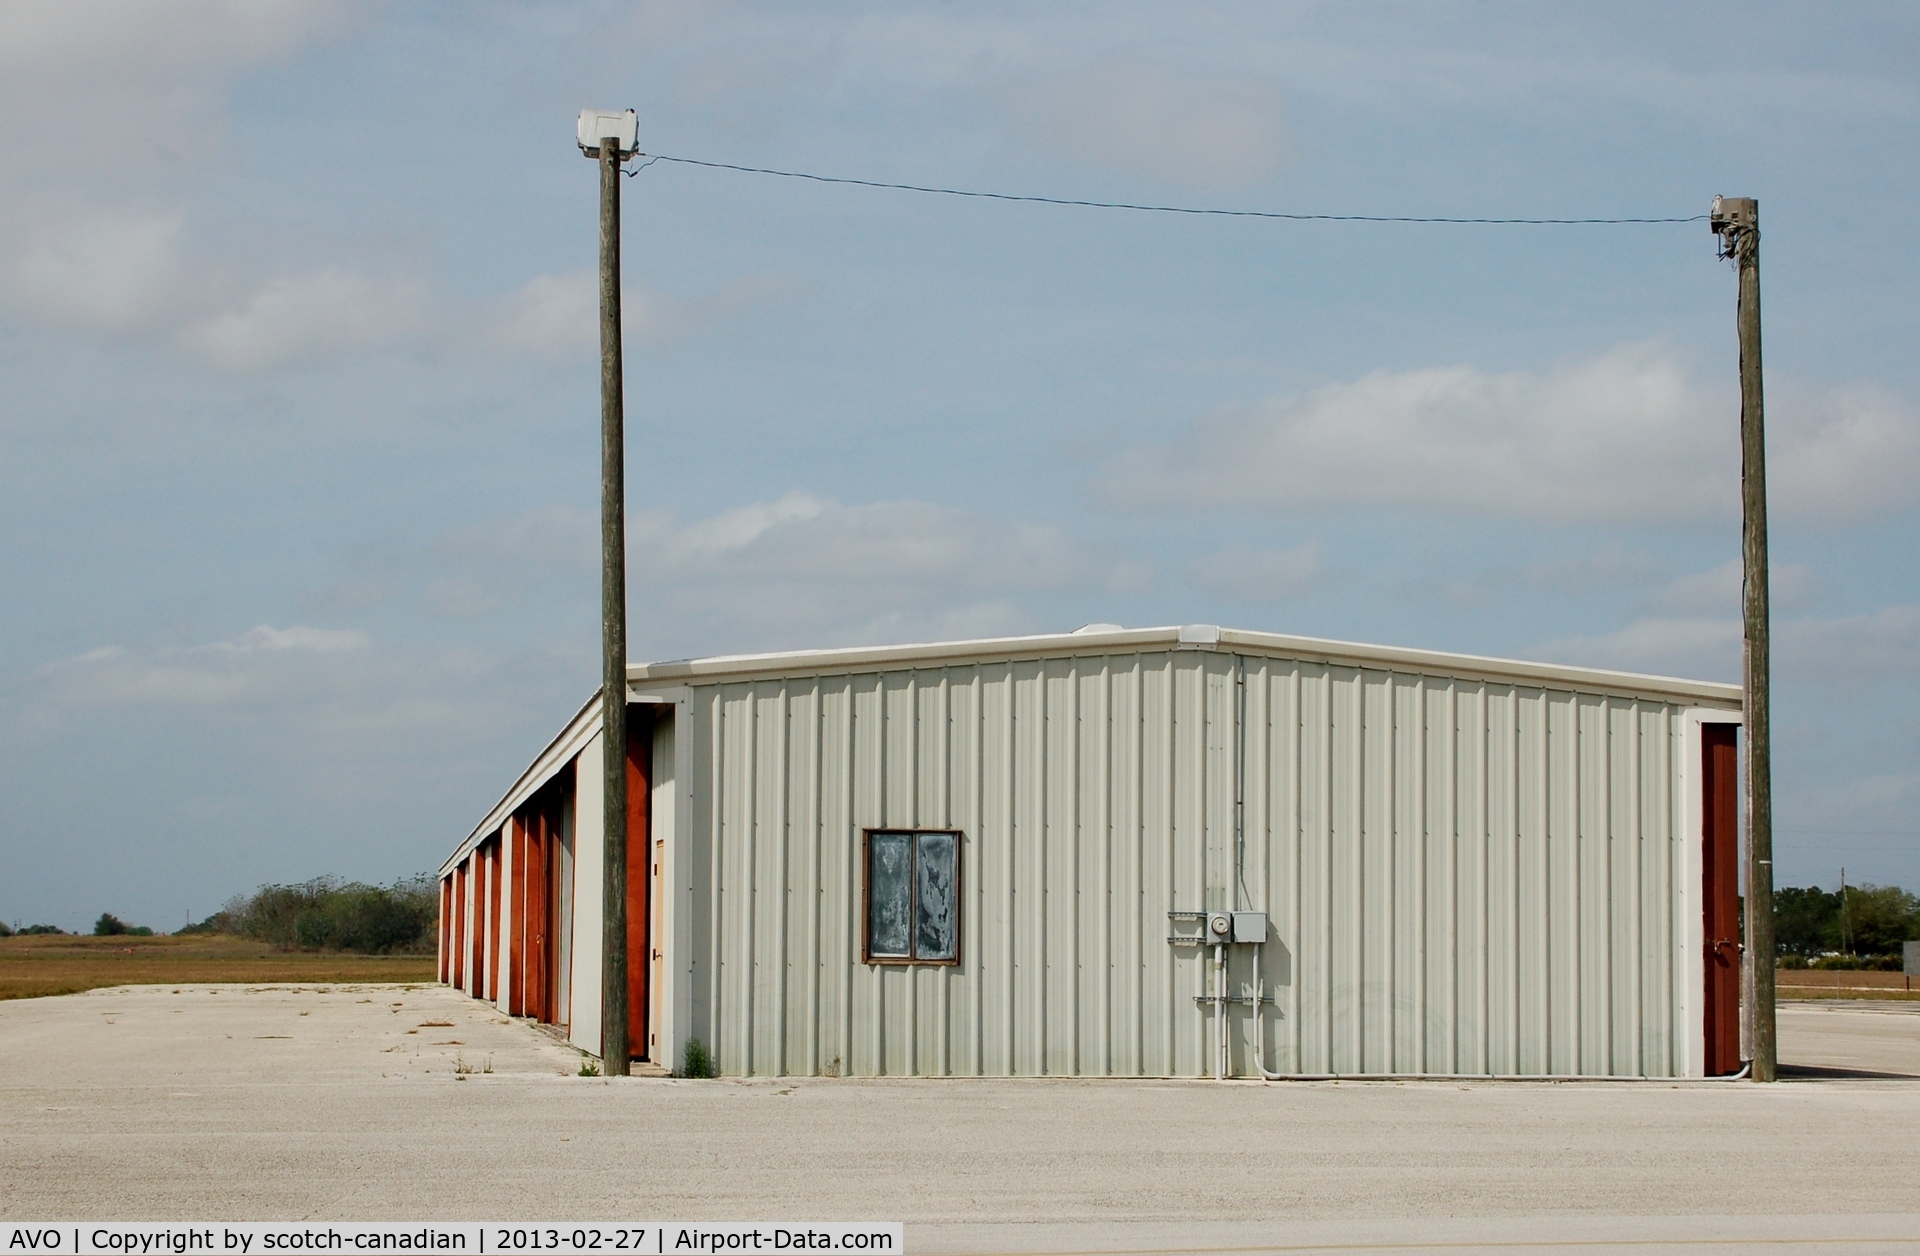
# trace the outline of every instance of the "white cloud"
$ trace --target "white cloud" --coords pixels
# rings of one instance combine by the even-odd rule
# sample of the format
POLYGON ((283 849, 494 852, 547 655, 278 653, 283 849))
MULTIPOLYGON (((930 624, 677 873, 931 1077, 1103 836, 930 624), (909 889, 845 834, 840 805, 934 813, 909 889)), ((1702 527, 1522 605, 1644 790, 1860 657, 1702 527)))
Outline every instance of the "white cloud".
POLYGON ((208 236, 221 229, 218 210, 202 200, 228 148, 233 87, 241 77, 345 32, 359 22, 363 5, 317 0, 63 0, 56 3, 0 5, 0 308, 23 322, 111 334, 152 336, 224 371, 260 370, 379 341, 412 322, 422 303, 422 286, 412 279, 362 275, 352 268, 318 263, 303 273, 269 276, 228 238, 215 245, 208 236))
POLYGON ((119 335, 140 334, 160 338, 207 365, 229 372, 252 372, 362 347, 412 342, 429 328, 427 286, 416 278, 379 277, 332 266, 256 281, 251 288, 225 263, 196 252, 186 237, 184 212, 152 213, 113 210, 70 203, 47 206, 25 229, 10 273, 0 275, 0 300, 23 321, 119 335))
MULTIPOLYGON (((685 522, 663 512, 638 512, 628 519, 629 590, 636 658, 665 648, 710 651, 754 645, 896 640, 915 635, 967 635, 1032 627, 1022 605, 1032 595, 1067 591, 1095 595, 1136 591, 1147 581, 1145 570, 1107 549, 1082 543, 1060 529, 914 501, 849 505, 797 491, 685 522)), ((360 607, 400 597, 430 615, 482 617, 529 598, 540 598, 566 615, 598 601, 598 518, 582 510, 550 507, 486 520, 450 531, 423 547, 367 557, 360 572, 315 603, 320 608, 360 607)))
POLYGON ((135 650, 121 645, 96 649, 47 666, 38 675, 61 705, 137 705, 216 707, 276 702, 312 684, 317 674, 316 661, 331 656, 362 653, 370 646, 370 638, 358 631, 297 626, 282 630, 263 624, 236 637, 184 649, 135 650))
MULTIPOLYGON (((152 338, 220 371, 239 373, 276 369, 342 353, 453 343, 474 330, 475 318, 444 307, 423 276, 338 244, 307 258, 260 255, 229 239, 210 239, 224 224, 206 189, 217 186, 232 120, 232 93, 238 79, 348 31, 361 21, 363 5, 312 0, 66 0, 0 7, 0 309, 23 323, 152 338), (100 143, 115 142, 111 161, 101 160, 100 143)), ((536 286, 514 330, 540 348, 568 331, 542 314, 536 286)))
POLYGON ((1774 648, 1777 665, 1813 680, 1849 688, 1871 688, 1891 678, 1920 676, 1920 606, 1894 606, 1863 614, 1833 618, 1810 618, 1777 624, 1774 630, 1774 648))
MULTIPOLYGON (((1640 605, 1650 612, 1678 615, 1738 614, 1742 613, 1744 580, 1743 560, 1737 557, 1711 569, 1679 575, 1641 598, 1640 605)), ((1807 605, 1821 588, 1817 576, 1807 564, 1775 564, 1770 567, 1768 584, 1769 600, 1775 613, 1807 605)))
POLYGON ((0 7, 0 166, 30 165, 85 182, 123 181, 131 170, 155 170, 184 156, 204 154, 226 138, 226 94, 234 75, 280 60, 313 43, 338 35, 358 22, 361 4, 306 0, 60 0, 56 3, 16 3, 0 7), (101 144, 113 143, 112 161, 102 161, 101 144))
MULTIPOLYGON (((359 764, 356 771, 388 775, 417 756, 422 732, 457 741, 488 737, 521 719, 531 697, 551 702, 556 687, 563 695, 555 708, 579 700, 572 679, 586 674, 587 650, 562 641, 559 648, 488 652, 439 646, 421 651, 382 645, 362 631, 304 626, 281 629, 263 625, 231 638, 197 645, 108 646, 58 661, 34 672, 0 713, 0 744, 11 738, 41 740, 88 726, 105 712, 177 724, 201 737, 215 730, 273 729, 274 754, 359 764)), ((333 788, 352 788, 343 777, 333 788)))
MULTIPOLYGON (((427 283, 417 276, 374 273, 337 264, 323 264, 304 271, 249 279, 235 264, 193 246, 184 211, 151 212, 105 208, 69 197, 48 200, 13 216, 19 242, 10 260, 0 245, 0 305, 20 321, 115 335, 138 334, 155 338, 218 370, 240 373, 271 369, 364 348, 390 348, 449 338, 452 320, 437 311, 427 283)), ((0 225, 9 220, 0 206, 0 225)))
POLYGON ((1133 60, 1114 60, 1000 92, 1015 133, 1022 142, 1050 156, 1088 166, 1122 170, 1172 185, 1235 188, 1250 186, 1271 176, 1280 168, 1289 148, 1281 89, 1272 79, 1241 73, 1204 72, 1133 60))
POLYGON ((1058 528, 1000 519, 924 502, 887 502, 852 506, 794 491, 775 501, 751 504, 682 526, 661 515, 643 516, 630 528, 633 566, 693 584, 769 582, 785 585, 818 584, 842 588, 909 583, 965 590, 1041 590, 1068 587, 1128 587, 1137 579, 1129 566, 1078 543, 1058 528))
POLYGON ((1323 543, 1316 540, 1292 547, 1275 549, 1234 547, 1199 557, 1189 566, 1190 579, 1203 590, 1217 596, 1248 602, 1266 602, 1301 597, 1329 584, 1334 573, 1325 560, 1323 543))
POLYGON ((1625 587, 1645 586, 1659 582, 1662 570, 1660 561, 1648 553, 1630 551, 1615 541, 1590 554, 1571 555, 1525 565, 1506 565, 1487 568, 1467 575, 1423 575, 1408 582, 1408 591, 1417 597, 1432 598, 1461 609, 1478 608, 1521 590, 1584 594, 1625 587))
POLYGON ((811 521, 836 508, 833 502, 796 490, 773 502, 755 503, 730 509, 708 519, 675 528, 663 514, 646 518, 642 524, 645 534, 638 539, 643 546, 650 545, 666 567, 685 570, 746 548, 780 526, 811 521))
MULTIPOLYGON (((1714 568, 1683 574, 1650 591, 1640 599, 1640 604, 1649 611, 1668 614, 1724 615, 1741 613, 1744 580, 1742 559, 1735 558, 1714 568)), ((1770 573, 1777 578, 1779 572, 1770 573)))
MULTIPOLYGON (((1519 566, 1492 567, 1464 576, 1417 579, 1408 586, 1416 595, 1436 598, 1461 608, 1479 607, 1524 590, 1587 595, 1616 589, 1633 590, 1630 603, 1639 614, 1666 619, 1712 618, 1742 613, 1743 563, 1738 556, 1709 569, 1669 576, 1667 566, 1650 553, 1629 550, 1615 541, 1590 554, 1575 555, 1519 566)), ((1775 563, 1770 574, 1771 605, 1776 614, 1809 606, 1824 586, 1809 564, 1775 563)))
POLYGON ((585 354, 596 351, 599 341, 598 272, 583 270, 537 275, 497 306, 492 338, 503 347, 543 355, 585 354))
POLYGON ((1647 553, 1629 551, 1616 542, 1607 544, 1591 554, 1573 556, 1532 564, 1517 573, 1517 580, 1529 588, 1574 592, 1588 592, 1596 589, 1643 585, 1658 579, 1659 562, 1647 553))
POLYGON ((1739 619, 1705 617, 1641 618, 1612 633, 1552 640, 1530 650, 1532 656, 1547 661, 1641 673, 1735 682, 1739 681, 1742 633, 1739 619))
POLYGON ((369 541, 358 546, 342 579, 302 600, 302 613, 319 617, 355 616, 384 607, 400 606, 442 618, 478 619, 537 597, 564 615, 577 599, 598 596, 598 514, 563 506, 549 506, 483 519, 452 527, 423 543, 399 536, 369 541))
POLYGON ((510 515, 495 517, 451 528, 433 540, 429 548, 430 565, 448 569, 481 565, 508 566, 531 566, 598 569, 598 515, 567 506, 547 506, 510 515))
POLYGON ((348 23, 360 6, 311 0, 63 0, 57 4, 23 4, 0 7, 0 64, 11 73, 49 82, 108 88, 128 75, 201 71, 273 60, 348 23))
POLYGON ((417 279, 372 277, 329 266, 313 272, 268 281, 239 306, 184 328, 177 339, 183 348, 210 365, 229 372, 259 371, 361 348, 390 348, 407 342, 427 330, 428 294, 425 283, 417 279))
POLYGON ((1869 515, 1890 505, 1911 505, 1920 493, 1920 428, 1913 405, 1882 389, 1852 388, 1823 393, 1800 387, 1778 389, 1768 406, 1769 500, 1785 514, 1849 520, 1869 515))
POLYGON ((1146 574, 1113 552, 1083 543, 1057 528, 912 501, 848 505, 798 492, 683 525, 661 515, 634 520, 631 549, 639 654, 664 636, 701 650, 877 642, 1000 634, 1038 628, 1024 604, 1033 595, 1075 591, 1095 596, 1137 589, 1146 574))
MULTIPOLYGON (((599 342, 599 290, 597 269, 539 274, 485 312, 487 340, 504 349, 544 356, 583 356, 597 353, 599 342)), ((766 275, 733 281, 698 299, 680 300, 628 284, 622 288, 622 332, 643 342, 660 342, 716 322, 756 304, 781 298, 792 286, 781 276, 766 275)))
MULTIPOLYGON (((107 332, 157 334, 194 360, 229 374, 268 371, 355 352, 459 348, 463 343, 528 355, 591 357, 599 348, 598 272, 585 270, 537 275, 507 297, 462 310, 451 307, 423 276, 332 264, 245 283, 228 267, 192 253, 183 240, 183 214, 139 215, 77 208, 30 230, 10 276, 0 275, 0 300, 26 321, 107 332)), ((709 326, 754 305, 782 297, 791 286, 779 276, 758 276, 724 285, 701 298, 683 301, 629 286, 623 293, 623 325, 630 341, 659 342, 709 326)))
POLYGON ((281 631, 268 625, 261 625, 229 641, 217 643, 202 649, 234 657, 292 651, 328 654, 365 648, 371 642, 365 634, 356 630, 328 629, 298 626, 281 631))
MULTIPOLYGON (((1106 467, 1101 484, 1110 500, 1167 507, 1246 507, 1293 511, 1330 506, 1400 507, 1567 523, 1662 523, 1738 517, 1737 400, 1729 387, 1705 389, 1657 345, 1630 345, 1542 372, 1491 373, 1464 366, 1375 374, 1197 421, 1170 446, 1128 450, 1106 467)), ((1920 423, 1910 407, 1885 394, 1848 392, 1812 399, 1791 397, 1770 416, 1770 492, 1781 513, 1839 521, 1910 506, 1920 497, 1920 423)))
POLYGON ((0 292, 17 313, 37 322, 118 332, 146 329, 163 319, 168 310, 193 299, 194 283, 180 252, 179 238, 183 221, 181 213, 147 214, 78 207, 30 226, 23 232, 10 283, 0 284, 0 292))
MULTIPOLYGON (((1569 101, 1582 101, 1578 112, 1596 120, 1618 119, 1624 112, 1654 110, 1678 117, 1699 116, 1718 108, 1722 101, 1763 91, 1774 117, 1791 124, 1858 125, 1865 119, 1910 116, 1915 95, 1898 56, 1865 58, 1838 63, 1820 57, 1732 58, 1690 56, 1683 22, 1651 42, 1638 27, 1602 19, 1584 21, 1568 10, 1510 10, 1491 22, 1465 22, 1444 9, 1415 7, 1400 10, 1393 20, 1302 35, 1264 45, 1299 91, 1340 105, 1384 113, 1393 123, 1429 121, 1437 108, 1475 107, 1513 117, 1569 110, 1569 101)), ((1795 35, 1784 21, 1771 31, 1782 46, 1792 46, 1795 35)), ((1803 10, 1802 23, 1809 28, 1821 18, 1803 10)))
MULTIPOLYGON (((1773 619, 1771 641, 1774 678, 1857 689, 1884 683, 1888 678, 1920 676, 1920 606, 1897 606, 1855 616, 1773 619)), ((1558 639, 1535 647, 1533 654, 1549 661, 1737 682, 1740 678, 1744 628, 1738 616, 1642 617, 1611 633, 1558 639)))
POLYGON ((193 763, 215 763, 216 790, 231 784, 225 773, 237 762, 271 774, 270 810, 286 805, 285 788, 331 805, 345 798, 382 797, 388 806, 416 796, 426 775, 441 784, 466 777, 474 788, 495 788, 483 769, 504 770, 523 750, 529 710, 559 718, 581 698, 582 678, 593 675, 588 636, 510 651, 450 647, 440 640, 425 648, 395 647, 355 630, 301 626, 282 629, 264 625, 227 639, 198 644, 115 645, 45 665, 0 695, 0 753, 14 754, 76 736, 98 742, 106 720, 119 738, 133 728, 167 743, 153 746, 135 770, 154 772, 157 764, 182 762, 181 747, 190 745, 193 763), (503 759, 497 740, 505 730, 517 734, 503 759), (472 747, 486 747, 477 761, 472 747))

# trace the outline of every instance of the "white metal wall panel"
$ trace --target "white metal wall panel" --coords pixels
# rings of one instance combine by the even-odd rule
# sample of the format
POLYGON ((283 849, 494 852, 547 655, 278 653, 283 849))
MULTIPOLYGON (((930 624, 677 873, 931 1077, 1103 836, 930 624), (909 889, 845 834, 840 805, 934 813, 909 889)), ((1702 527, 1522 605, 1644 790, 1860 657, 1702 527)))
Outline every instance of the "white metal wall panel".
MULTIPOLYGON (((1269 1070, 1299 1073, 1672 1075, 1686 1069, 1685 920, 1681 810, 1682 703, 1205 650, 1153 651, 696 684, 685 706, 692 772, 691 1025, 726 1074, 1210 1075, 1216 1057, 1208 955, 1168 942, 1168 911, 1241 907, 1270 913, 1260 1051, 1269 1070), (961 830, 961 962, 953 967, 862 963, 861 835, 870 826, 961 830)), ((1256 1019, 1251 1001, 1230 1006, 1232 1069, 1253 1072, 1256 1019)), ((1231 993, 1252 994, 1252 949, 1231 948, 1231 993)))

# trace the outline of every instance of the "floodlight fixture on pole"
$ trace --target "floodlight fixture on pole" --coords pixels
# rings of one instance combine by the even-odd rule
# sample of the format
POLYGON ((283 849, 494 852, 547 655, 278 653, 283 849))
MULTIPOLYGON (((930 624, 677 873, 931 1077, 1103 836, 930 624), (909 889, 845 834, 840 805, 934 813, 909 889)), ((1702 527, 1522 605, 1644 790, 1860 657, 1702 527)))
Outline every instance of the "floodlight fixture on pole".
POLYGON ((580 111, 576 136, 583 155, 598 161, 601 175, 600 257, 602 454, 603 820, 603 935, 601 1053, 604 1075, 625 1076, 630 1072, 627 900, 627 861, 628 857, 626 619, 624 524, 624 395, 620 295, 620 166, 637 150, 637 112, 580 111))
POLYGON ((595 160, 602 158, 603 142, 611 140, 617 157, 623 161, 637 152, 638 130, 637 111, 629 109, 621 112, 594 110, 582 110, 578 116, 576 138, 584 155, 595 160))
POLYGON ((1743 558, 1743 737, 1746 749, 1747 892, 1745 902, 1748 1021, 1752 1036, 1752 1079, 1771 1083, 1777 1076, 1770 745, 1770 610, 1759 272, 1759 237, 1757 199, 1715 196, 1708 216, 1713 233, 1720 238, 1720 257, 1733 260, 1738 273, 1737 326, 1741 407, 1743 558))

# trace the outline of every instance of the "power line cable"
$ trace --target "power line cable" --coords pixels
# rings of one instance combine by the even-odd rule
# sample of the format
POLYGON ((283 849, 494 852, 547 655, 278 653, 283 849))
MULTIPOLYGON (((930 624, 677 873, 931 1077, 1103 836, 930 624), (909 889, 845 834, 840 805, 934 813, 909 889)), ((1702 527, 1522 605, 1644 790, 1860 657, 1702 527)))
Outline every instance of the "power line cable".
POLYGON ((1513 218, 1299 213, 1114 202, 969 190, 821 175, 658 154, 643 154, 650 159, 626 174, 634 176, 651 164, 662 161, 684 165, 833 184, 1000 201, 1154 213, 1302 221, 1355 222, 1422 224, 1538 225, 1622 225, 1677 224, 1707 221, 1709 214, 1680 217, 1561 218, 1513 218))

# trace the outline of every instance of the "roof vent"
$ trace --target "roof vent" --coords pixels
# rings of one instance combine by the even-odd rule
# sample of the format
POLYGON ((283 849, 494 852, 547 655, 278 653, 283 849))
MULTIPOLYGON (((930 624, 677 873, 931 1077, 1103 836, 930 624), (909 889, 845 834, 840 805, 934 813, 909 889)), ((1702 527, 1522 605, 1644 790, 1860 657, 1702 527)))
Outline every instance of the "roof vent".
POLYGON ((1117 632, 1126 631, 1122 625, 1110 623, 1090 623, 1073 630, 1073 635, 1117 632))
POLYGON ((1221 631, 1219 625, 1199 624, 1182 625, 1178 631, 1177 639, 1180 644, 1204 647, 1216 646, 1220 643, 1221 631))

